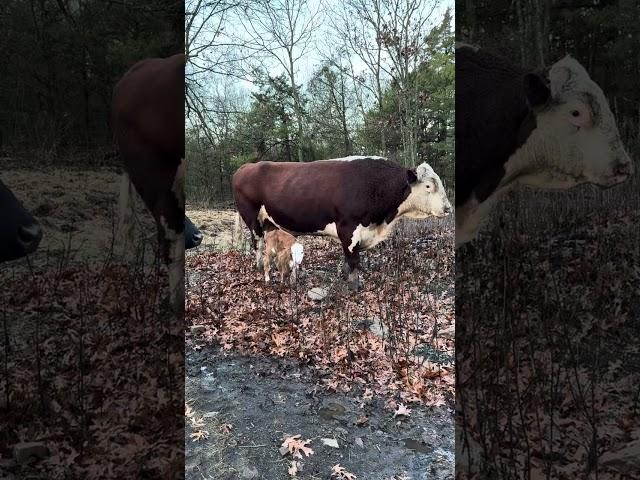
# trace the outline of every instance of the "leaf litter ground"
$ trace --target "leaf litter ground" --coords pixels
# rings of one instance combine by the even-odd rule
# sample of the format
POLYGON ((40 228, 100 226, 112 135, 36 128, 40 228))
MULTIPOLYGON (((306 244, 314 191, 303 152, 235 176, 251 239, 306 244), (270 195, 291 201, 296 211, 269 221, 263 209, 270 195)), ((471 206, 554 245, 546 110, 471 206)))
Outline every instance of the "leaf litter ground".
POLYGON ((236 478, 258 472, 259 478, 291 478, 289 471, 297 471, 295 478, 329 478, 335 465, 334 476, 380 479, 403 478, 453 478, 453 428, 452 409, 454 379, 452 331, 454 320, 452 227, 411 221, 386 242, 364 255, 364 290, 353 295, 337 273, 342 257, 340 246, 331 240, 305 237, 304 268, 296 285, 267 284, 256 270, 252 256, 237 250, 208 248, 187 257, 186 320, 192 327, 187 336, 187 374, 186 399, 198 419, 210 411, 223 413, 210 414, 209 438, 194 442, 190 435, 202 427, 188 427, 186 433, 188 478, 236 478), (283 456, 277 451, 287 436, 299 435, 303 441, 311 439, 315 454, 299 460, 283 456), (327 298, 314 302, 306 293, 315 286, 326 290, 327 298), (341 420, 323 417, 327 404, 337 404, 341 420), (340 449, 325 446, 319 439, 334 438, 338 428, 340 449), (230 444, 249 442, 262 447, 230 448, 230 444), (233 426, 224 434, 217 433, 215 423, 233 426), (228 476, 212 476, 211 464, 228 476), (302 462, 301 471, 291 465, 291 461, 302 462), (254 437, 242 436, 246 428, 254 437))

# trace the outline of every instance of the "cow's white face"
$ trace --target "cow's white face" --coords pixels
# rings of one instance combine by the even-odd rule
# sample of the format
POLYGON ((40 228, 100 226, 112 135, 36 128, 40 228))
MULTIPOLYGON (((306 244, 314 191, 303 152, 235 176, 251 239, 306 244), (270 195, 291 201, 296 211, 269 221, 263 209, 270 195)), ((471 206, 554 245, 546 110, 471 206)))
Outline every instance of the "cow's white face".
POLYGON ((569 188, 582 183, 589 183, 604 187, 610 187, 627 179, 633 172, 633 164, 622 143, 616 123, 606 98, 598 85, 592 81, 584 68, 574 59, 568 56, 551 66, 549 73, 550 98, 546 106, 537 113, 536 120, 537 126, 523 149, 529 149, 528 156, 529 167, 519 179, 521 183, 548 188, 569 188))
POLYGON ((411 193, 399 209, 402 215, 409 218, 424 218, 432 216, 439 217, 444 217, 450 214, 452 208, 441 180, 429 164, 425 162, 419 165, 415 171, 417 179, 411 186, 411 193))

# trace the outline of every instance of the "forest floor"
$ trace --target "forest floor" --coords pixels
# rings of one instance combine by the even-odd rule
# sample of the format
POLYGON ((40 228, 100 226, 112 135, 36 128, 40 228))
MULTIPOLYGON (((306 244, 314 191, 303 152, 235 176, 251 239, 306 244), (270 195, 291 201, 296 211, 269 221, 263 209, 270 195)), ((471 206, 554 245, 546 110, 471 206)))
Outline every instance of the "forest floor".
POLYGON ((0 366, 0 478, 67 479, 176 478, 183 470, 183 416, 174 414, 182 411, 184 325, 179 317, 169 314, 164 294, 167 273, 153 263, 155 224, 139 201, 139 237, 135 247, 136 258, 125 265, 113 245, 119 178, 116 168, 22 168, 14 162, 0 172, 0 178, 41 223, 45 235, 38 250, 28 257, 0 265, 0 352, 3 360, 0 366))
MULTIPOLYGON (((518 222, 515 214, 486 229, 476 241, 458 250, 456 261, 456 345, 458 385, 456 406, 464 441, 456 443, 466 451, 458 451, 458 471, 462 478, 473 478, 472 473, 480 473, 480 478, 511 479, 540 478, 595 478, 613 480, 640 478, 640 242, 640 212, 622 211, 623 197, 616 210, 595 208, 578 220, 567 216, 564 226, 542 229, 532 228, 518 222)), ((532 208, 525 214, 536 215, 536 208, 532 208)))
POLYGON ((230 247, 235 212, 227 205, 215 210, 188 210, 188 215, 204 233, 203 246, 187 253, 187 374, 185 393, 188 420, 185 434, 187 478, 326 479, 454 479, 453 381, 453 231, 450 225, 409 222, 389 240, 364 255, 364 289, 354 295, 336 272, 342 255, 338 244, 329 239, 302 237, 305 248, 302 272, 296 285, 266 284, 254 267, 253 256, 230 247), (324 289, 322 301, 309 298, 311 289, 324 289))

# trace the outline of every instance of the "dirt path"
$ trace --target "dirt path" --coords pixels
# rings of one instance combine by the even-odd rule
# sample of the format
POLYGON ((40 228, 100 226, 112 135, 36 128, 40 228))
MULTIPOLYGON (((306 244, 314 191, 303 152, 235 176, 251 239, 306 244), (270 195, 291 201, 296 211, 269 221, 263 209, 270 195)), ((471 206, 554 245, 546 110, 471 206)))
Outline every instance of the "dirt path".
POLYGON ((232 243, 232 233, 235 220, 235 210, 233 206, 227 206, 217 209, 205 209, 193 207, 187 205, 186 210, 187 215, 203 234, 202 246, 213 248, 228 248, 232 243))
MULTIPOLYGON (((71 262, 80 262, 102 260, 109 254, 113 242, 118 213, 118 200, 120 176, 114 169, 107 168, 91 170, 52 168, 41 170, 12 169, 0 171, 0 178, 41 223, 43 230, 43 238, 37 251, 29 257, 29 262, 36 267, 55 267, 58 258, 64 257, 71 262)), ((139 225, 136 231, 138 235, 146 235, 152 242, 155 236, 155 227, 152 219, 140 201, 136 203, 136 213, 139 225)), ((2 271, 25 269, 27 265, 26 259, 21 259, 3 264, 2 271)))
POLYGON ((193 411, 191 419, 204 422, 196 428, 188 417, 185 437, 186 453, 186 478, 190 480, 203 479, 229 480, 244 479, 287 480, 292 478, 287 472, 291 465, 292 455, 281 455, 279 449, 285 437, 300 434, 302 439, 309 440, 314 453, 301 459, 302 469, 295 478, 306 479, 330 479, 333 466, 338 464, 361 479, 374 480, 443 480, 453 479, 454 466, 453 413, 448 407, 425 408, 416 406, 407 419, 393 418, 393 412, 385 408, 381 399, 366 400, 354 394, 328 393, 322 391, 309 378, 309 372, 294 361, 221 354, 219 348, 205 347, 188 353, 186 362, 185 397, 193 411), (196 441, 190 435, 199 429, 209 432, 209 439, 196 441), (339 448, 324 445, 321 439, 336 439, 339 448), (358 425, 358 418, 369 418, 363 425, 358 425))

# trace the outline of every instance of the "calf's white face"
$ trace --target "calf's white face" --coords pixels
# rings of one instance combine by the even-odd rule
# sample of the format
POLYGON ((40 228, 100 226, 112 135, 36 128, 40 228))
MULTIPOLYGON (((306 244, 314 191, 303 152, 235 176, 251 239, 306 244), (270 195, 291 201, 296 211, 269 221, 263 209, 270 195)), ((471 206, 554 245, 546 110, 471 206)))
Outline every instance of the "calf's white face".
POLYGON ((537 126, 523 147, 529 166, 525 166, 522 160, 515 162, 519 170, 527 172, 519 178, 520 183, 547 188, 568 188, 584 183, 589 183, 604 187, 610 187, 627 179, 634 172, 633 164, 623 146, 615 120, 605 96, 599 86, 591 80, 585 69, 574 59, 568 56, 553 65, 549 72, 549 87, 551 97, 546 106, 537 113, 536 120, 537 126))
POLYGON ((424 218, 432 216, 439 217, 444 217, 450 214, 452 208, 441 180, 429 164, 425 162, 419 165, 416 169, 417 182, 411 185, 411 191, 408 197, 399 208, 399 214, 409 218, 424 218))

